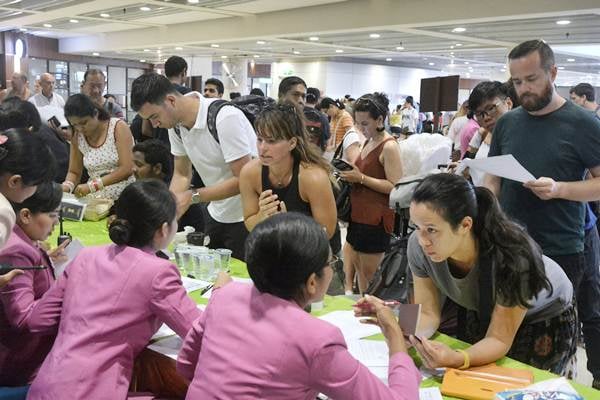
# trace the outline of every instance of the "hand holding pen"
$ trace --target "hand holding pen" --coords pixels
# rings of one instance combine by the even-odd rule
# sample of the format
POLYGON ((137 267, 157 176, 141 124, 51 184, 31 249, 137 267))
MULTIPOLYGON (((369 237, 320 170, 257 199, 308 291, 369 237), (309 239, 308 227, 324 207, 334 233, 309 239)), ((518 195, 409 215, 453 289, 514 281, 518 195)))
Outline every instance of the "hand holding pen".
POLYGON ((386 339, 391 354, 401 351, 406 353, 406 348, 402 330, 391 308, 385 304, 386 302, 374 296, 366 295, 353 305, 355 316, 360 317, 368 317, 359 321, 365 323, 378 325, 386 339))

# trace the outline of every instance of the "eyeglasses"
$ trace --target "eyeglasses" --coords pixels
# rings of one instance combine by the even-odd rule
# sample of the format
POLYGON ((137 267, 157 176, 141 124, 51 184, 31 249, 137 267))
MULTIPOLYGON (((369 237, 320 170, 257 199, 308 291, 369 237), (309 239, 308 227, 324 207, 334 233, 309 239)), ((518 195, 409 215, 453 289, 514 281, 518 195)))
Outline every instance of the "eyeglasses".
POLYGON ((479 120, 482 120, 487 116, 494 118, 498 113, 498 107, 502 102, 504 100, 500 100, 495 103, 487 107, 485 110, 476 112, 474 113, 475 117, 479 120))

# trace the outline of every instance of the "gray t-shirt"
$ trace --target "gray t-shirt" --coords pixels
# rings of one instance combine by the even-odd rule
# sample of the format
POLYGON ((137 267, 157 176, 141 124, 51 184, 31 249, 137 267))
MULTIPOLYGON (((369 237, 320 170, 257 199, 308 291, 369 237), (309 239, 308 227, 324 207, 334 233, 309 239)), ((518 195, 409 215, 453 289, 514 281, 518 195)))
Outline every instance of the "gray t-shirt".
MULTIPOLYGON (((464 278, 455 278, 451 273, 447 261, 439 262, 434 262, 426 256, 418 242, 417 235, 413 234, 409 239, 408 246, 408 260, 409 266, 414 276, 422 278, 431 278, 442 297, 448 297, 458 304, 467 309, 477 311, 479 306, 479 275, 480 271, 478 263, 464 278)), ((553 287, 553 294, 548 298, 549 291, 543 289, 536 298, 532 298, 531 303, 534 306, 527 311, 525 320, 530 323, 539 321, 559 315, 571 304, 573 292, 571 283, 559 265, 547 257, 543 256, 545 271, 553 287)), ((495 303, 502 304, 497 298, 495 303)))

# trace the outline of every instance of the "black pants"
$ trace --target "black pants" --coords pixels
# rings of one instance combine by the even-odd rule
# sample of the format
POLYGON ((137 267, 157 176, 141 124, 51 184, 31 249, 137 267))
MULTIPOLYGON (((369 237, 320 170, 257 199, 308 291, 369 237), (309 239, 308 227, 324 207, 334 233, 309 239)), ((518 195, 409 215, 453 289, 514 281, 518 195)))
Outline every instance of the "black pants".
POLYGON ((210 237, 209 247, 213 249, 220 248, 226 248, 232 250, 232 257, 245 261, 245 243, 248 233, 248 232, 243 222, 235 223, 222 223, 215 220, 207 213, 207 217, 205 225, 205 231, 210 237))

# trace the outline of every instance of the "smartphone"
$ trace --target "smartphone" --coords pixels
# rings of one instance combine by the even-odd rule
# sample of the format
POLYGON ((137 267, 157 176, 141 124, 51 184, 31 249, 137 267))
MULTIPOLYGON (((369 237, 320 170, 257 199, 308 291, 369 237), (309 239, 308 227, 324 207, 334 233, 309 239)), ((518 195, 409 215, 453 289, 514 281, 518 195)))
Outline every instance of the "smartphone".
POLYGON ((333 164, 334 168, 340 171, 349 171, 353 169, 352 165, 341 159, 333 159, 332 162, 332 166, 333 164))
POLYGON ((26 270, 42 270, 47 268, 47 267, 43 265, 33 266, 16 266, 4 265, 0 265, 0 274, 3 274, 15 269, 26 270))
POLYGON ((49 125, 55 127, 59 128, 62 125, 56 116, 54 116, 49 119, 48 120, 49 125))

